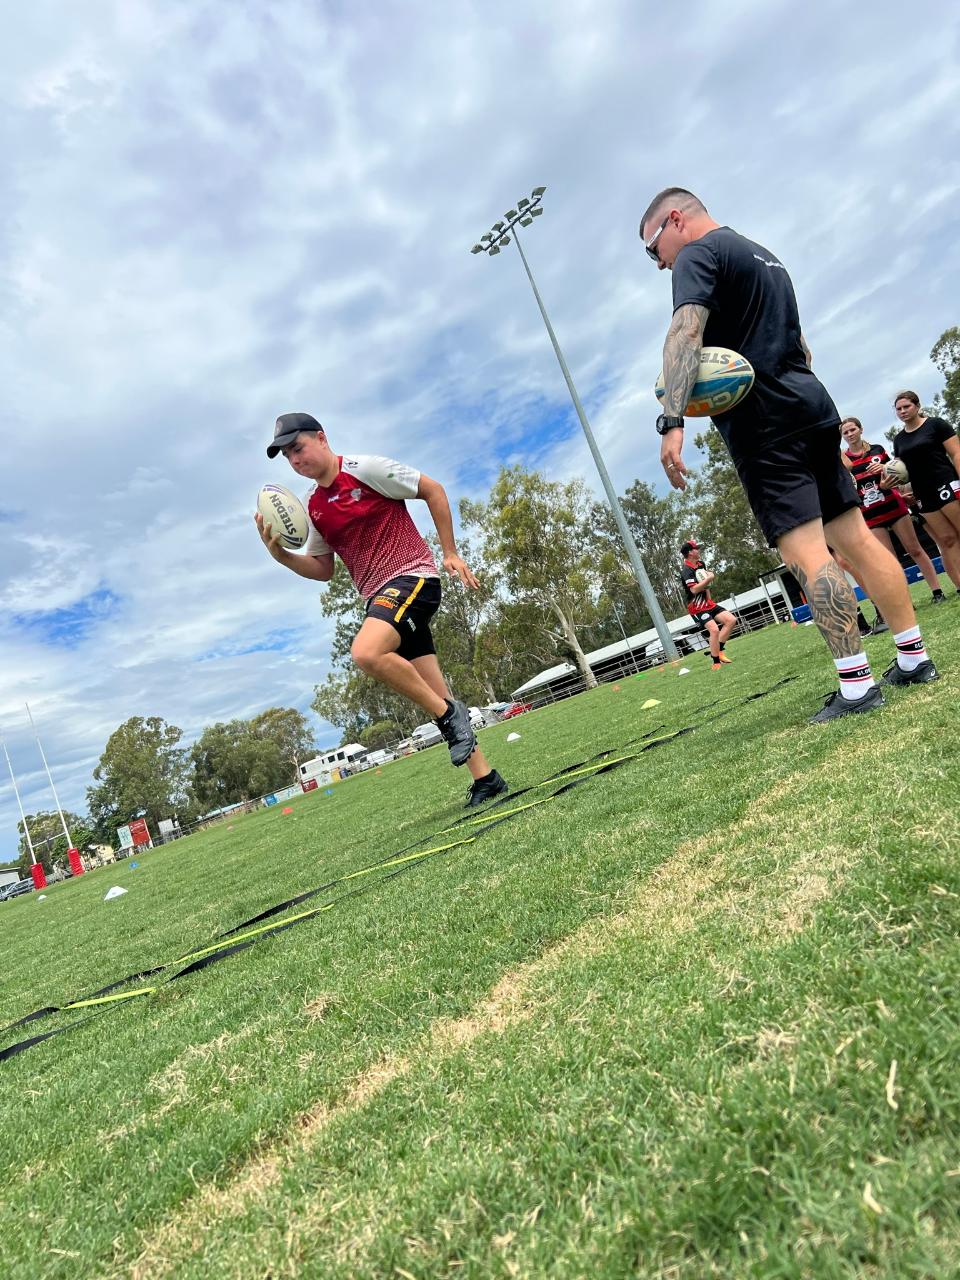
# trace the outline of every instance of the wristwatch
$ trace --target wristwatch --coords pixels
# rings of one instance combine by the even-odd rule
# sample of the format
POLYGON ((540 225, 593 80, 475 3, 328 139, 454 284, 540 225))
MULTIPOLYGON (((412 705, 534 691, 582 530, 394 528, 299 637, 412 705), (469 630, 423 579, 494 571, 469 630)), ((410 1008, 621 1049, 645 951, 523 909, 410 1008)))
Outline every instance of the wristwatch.
POLYGON ((658 434, 664 435, 671 430, 684 427, 684 419, 680 416, 670 416, 661 414, 656 421, 656 430, 658 434))

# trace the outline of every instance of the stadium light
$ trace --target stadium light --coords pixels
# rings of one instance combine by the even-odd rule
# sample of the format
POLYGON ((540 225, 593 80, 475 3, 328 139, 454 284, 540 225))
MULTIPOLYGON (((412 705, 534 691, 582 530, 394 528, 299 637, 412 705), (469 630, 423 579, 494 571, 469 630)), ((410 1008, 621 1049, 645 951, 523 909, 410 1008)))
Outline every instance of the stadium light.
MULTIPOLYGON (((510 235, 505 232, 512 232, 527 276, 553 347, 576 412, 599 474, 611 511, 624 544, 631 567, 661 643, 665 660, 676 660, 679 654, 608 472, 528 263, 519 237, 518 226, 528 226, 534 217, 542 216, 541 200, 547 188, 539 186, 532 189, 530 198, 517 202, 517 209, 511 209, 506 216, 507 221, 493 223, 496 240, 492 235, 488 255, 498 255, 501 247, 510 244, 510 235)), ((470 251, 476 254, 476 246, 470 251)))

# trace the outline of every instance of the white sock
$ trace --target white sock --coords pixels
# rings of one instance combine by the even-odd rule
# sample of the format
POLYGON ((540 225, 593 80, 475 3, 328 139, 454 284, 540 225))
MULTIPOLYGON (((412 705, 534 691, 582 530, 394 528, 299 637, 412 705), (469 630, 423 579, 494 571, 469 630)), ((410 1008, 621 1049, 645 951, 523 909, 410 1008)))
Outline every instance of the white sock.
POLYGON ((845 699, 855 701, 862 699, 875 685, 868 659, 864 651, 852 656, 834 659, 840 681, 840 692, 845 699))
POLYGON ((927 660, 927 654, 921 635, 919 626, 914 626, 893 636, 897 652, 897 666, 906 673, 914 670, 923 662, 927 660))

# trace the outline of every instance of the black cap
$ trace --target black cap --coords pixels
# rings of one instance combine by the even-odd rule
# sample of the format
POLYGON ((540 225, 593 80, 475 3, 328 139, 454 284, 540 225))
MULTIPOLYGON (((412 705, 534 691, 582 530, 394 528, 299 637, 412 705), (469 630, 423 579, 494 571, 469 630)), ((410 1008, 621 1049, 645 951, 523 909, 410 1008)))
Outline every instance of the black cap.
POLYGON ((275 424, 273 443, 267 448, 267 457, 274 458, 285 447, 293 443, 301 432, 321 432, 323 429, 321 425, 312 415, 301 412, 293 412, 279 415, 275 424))
POLYGON ((680 549, 681 553, 685 556, 689 554, 692 549, 700 549, 698 544, 694 539, 689 539, 682 544, 680 549))

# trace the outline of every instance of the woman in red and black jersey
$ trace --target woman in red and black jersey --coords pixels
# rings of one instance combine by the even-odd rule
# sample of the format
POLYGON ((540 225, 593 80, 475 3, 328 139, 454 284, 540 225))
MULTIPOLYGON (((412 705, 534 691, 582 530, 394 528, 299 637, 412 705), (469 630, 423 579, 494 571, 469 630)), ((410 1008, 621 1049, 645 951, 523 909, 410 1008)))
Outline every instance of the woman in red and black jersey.
POLYGON ((934 602, 941 603, 944 599, 935 567, 920 543, 906 504, 894 482, 883 477, 883 466, 891 459, 883 446, 870 444, 864 440, 861 421, 854 417, 846 417, 841 424, 841 433, 847 448, 842 460, 855 481, 864 519, 878 541, 894 554, 890 533, 895 532, 904 550, 914 561, 932 591, 934 602))

